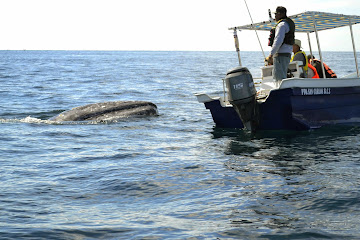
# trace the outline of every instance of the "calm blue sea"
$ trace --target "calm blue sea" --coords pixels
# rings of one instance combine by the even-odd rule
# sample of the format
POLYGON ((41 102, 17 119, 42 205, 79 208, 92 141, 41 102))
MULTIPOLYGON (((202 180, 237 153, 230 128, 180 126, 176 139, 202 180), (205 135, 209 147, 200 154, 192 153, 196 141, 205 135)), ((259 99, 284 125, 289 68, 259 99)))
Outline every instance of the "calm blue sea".
MULTIPOLYGON (((0 239, 217 239, 360 239, 360 127, 337 127, 305 132, 270 131, 253 134, 240 130, 215 128, 208 110, 192 94, 203 92, 215 95, 222 95, 222 79, 230 68, 237 66, 236 52, 142 52, 104 51, 0 51, 0 239), (128 119, 115 123, 54 123, 46 120, 65 110, 86 104, 117 100, 135 100, 150 101, 158 105, 159 117, 128 119)), ((353 72, 355 68, 352 52, 328 52, 323 55, 326 63, 340 76, 353 72)), ((263 63, 262 52, 242 52, 243 64, 249 68, 254 77, 261 77, 259 68, 263 63)))

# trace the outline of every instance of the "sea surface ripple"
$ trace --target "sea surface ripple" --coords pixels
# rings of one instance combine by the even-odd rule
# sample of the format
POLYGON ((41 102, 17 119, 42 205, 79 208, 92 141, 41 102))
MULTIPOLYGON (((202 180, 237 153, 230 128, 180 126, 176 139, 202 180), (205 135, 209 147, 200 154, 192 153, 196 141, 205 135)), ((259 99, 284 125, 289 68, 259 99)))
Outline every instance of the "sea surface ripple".
MULTIPOLYGON (((330 127, 307 132, 266 131, 253 134, 237 129, 222 129, 214 127, 209 111, 195 99, 194 93, 204 92, 214 96, 222 94, 222 81, 227 71, 237 65, 237 57, 235 52, 156 52, 88 51, 0 51, 0 97, 0 239, 254 239, 360 239, 360 197, 360 127, 330 127), (132 100, 151 101, 158 106, 159 116, 153 117, 127 119, 113 123, 76 122, 53 122, 48 119, 65 110, 86 104, 120 100, 132 100)), ((325 52, 324 59, 340 77, 353 72, 352 52, 325 52)), ((263 61, 261 52, 242 52, 243 64, 249 68, 254 77, 260 77, 259 68, 263 61)))

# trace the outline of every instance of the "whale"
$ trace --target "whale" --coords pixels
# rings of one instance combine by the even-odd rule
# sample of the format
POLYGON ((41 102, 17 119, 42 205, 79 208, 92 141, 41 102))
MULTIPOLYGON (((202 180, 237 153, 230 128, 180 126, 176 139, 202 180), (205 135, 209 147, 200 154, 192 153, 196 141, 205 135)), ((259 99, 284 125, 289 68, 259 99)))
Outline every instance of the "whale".
POLYGON ((128 118, 135 117, 158 116, 158 111, 157 106, 153 103, 145 101, 112 101, 108 102, 105 102, 90 104, 73 108, 69 110, 62 112, 48 120, 55 121, 84 121, 107 122, 113 122, 119 120, 128 118))

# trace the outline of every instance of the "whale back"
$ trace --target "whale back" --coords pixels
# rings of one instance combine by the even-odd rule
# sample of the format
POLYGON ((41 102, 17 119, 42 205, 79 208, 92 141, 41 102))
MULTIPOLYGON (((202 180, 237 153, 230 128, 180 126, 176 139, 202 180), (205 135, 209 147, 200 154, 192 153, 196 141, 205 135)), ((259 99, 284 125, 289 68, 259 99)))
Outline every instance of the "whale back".
POLYGON ((158 115, 157 107, 154 103, 143 101, 113 101, 111 102, 106 102, 90 104, 73 108, 69 110, 65 111, 50 119, 50 120, 55 121, 113 121, 124 118, 144 116, 154 116, 158 115))

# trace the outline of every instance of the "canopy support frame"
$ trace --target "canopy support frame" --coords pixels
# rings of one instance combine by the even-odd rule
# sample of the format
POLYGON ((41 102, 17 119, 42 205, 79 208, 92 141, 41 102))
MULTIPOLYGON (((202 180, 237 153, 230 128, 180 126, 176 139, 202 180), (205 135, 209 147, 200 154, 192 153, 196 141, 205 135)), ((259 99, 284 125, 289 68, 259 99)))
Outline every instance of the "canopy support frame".
POLYGON ((310 35, 308 31, 307 33, 307 36, 308 40, 309 48, 311 56, 313 56, 312 48, 310 39, 310 35))
POLYGON ((359 70, 356 51, 355 45, 353 32, 352 27, 351 19, 349 16, 349 24, 351 35, 353 50, 355 62, 356 68, 357 77, 359 77, 359 70))
POLYGON ((238 56, 239 66, 242 67, 240 52, 239 43, 237 33, 237 29, 235 26, 233 33, 235 44, 236 51, 238 56))
POLYGON ((326 77, 325 70, 323 62, 322 53, 321 49, 320 44, 317 28, 316 22, 315 19, 315 15, 316 14, 312 13, 314 28, 314 29, 316 36, 318 48, 321 64, 323 76, 324 80, 326 77))

